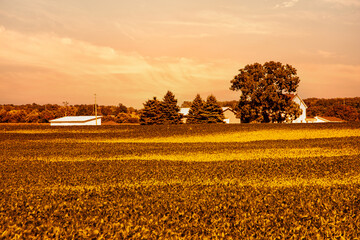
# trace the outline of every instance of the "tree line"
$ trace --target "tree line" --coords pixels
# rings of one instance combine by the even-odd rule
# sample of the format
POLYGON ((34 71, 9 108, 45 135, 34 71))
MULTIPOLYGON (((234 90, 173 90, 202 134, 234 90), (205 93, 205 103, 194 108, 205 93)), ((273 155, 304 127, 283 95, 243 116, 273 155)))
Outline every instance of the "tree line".
MULTIPOLYGON (((65 101, 63 105, 51 104, 40 105, 35 103, 31 104, 19 105, 8 104, 0 105, 0 123, 48 123, 50 120, 66 116, 84 116, 95 115, 94 109, 94 105, 88 105, 84 104, 80 105, 70 105, 65 101)), ((117 106, 98 106, 98 115, 103 116, 102 120, 106 122, 127 123, 139 123, 139 118, 138 111, 131 107, 127 107, 121 103, 117 106)))
POLYGON ((308 107, 307 110, 307 116, 310 117, 320 116, 335 117, 348 121, 360 121, 360 97, 356 97, 354 98, 337 98, 329 99, 309 98, 304 100, 304 101, 308 107))
MULTIPOLYGON (((66 104, 62 105, 52 104, 41 105, 34 103, 33 104, 15 105, 12 104, 0 105, 0 123, 47 123, 52 119, 65 116, 88 115, 94 115, 94 105, 70 105, 66 104)), ((334 99, 315 98, 303 99, 307 106, 307 117, 323 116, 336 117, 348 121, 360 121, 360 96, 353 98, 332 98, 334 99)), ((103 121, 107 122, 124 123, 140 123, 140 111, 130 107, 128 108, 121 103, 117 106, 99 106, 99 115, 103 115, 103 121)), ((206 101, 202 100, 198 94, 193 101, 184 101, 180 107, 189 108, 193 105, 190 112, 190 119, 188 123, 192 121, 203 123, 207 122, 205 115, 204 108, 206 101), (198 117, 191 117, 193 115, 198 117)), ((235 110, 239 101, 234 100, 232 101, 216 101, 220 107, 230 107, 235 110)), ((170 112, 174 113, 174 111, 168 111, 168 115, 170 112)), ((177 119, 175 123, 180 123, 177 119)))
POLYGON ((168 91, 164 96, 162 101, 160 101, 155 97, 147 101, 143 104, 144 108, 140 112, 140 122, 142 125, 165 124, 178 124, 185 123, 181 120, 184 118, 186 119, 186 123, 194 124, 205 123, 223 123, 224 117, 222 109, 216 99, 213 95, 208 96, 206 101, 202 100, 202 99, 198 93, 195 98, 191 103, 189 111, 187 115, 185 116, 180 112, 180 108, 177 104, 177 100, 172 92, 168 91))

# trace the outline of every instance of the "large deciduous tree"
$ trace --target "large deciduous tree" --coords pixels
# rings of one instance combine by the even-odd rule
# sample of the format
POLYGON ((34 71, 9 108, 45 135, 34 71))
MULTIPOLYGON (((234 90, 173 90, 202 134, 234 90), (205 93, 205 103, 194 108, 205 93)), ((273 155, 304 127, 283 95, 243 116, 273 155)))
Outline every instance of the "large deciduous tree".
POLYGON ((170 91, 168 91, 164 97, 162 103, 161 101, 162 119, 164 124, 178 124, 182 123, 181 118, 182 118, 182 114, 179 113, 180 109, 178 105, 177 106, 177 101, 175 98, 174 94, 170 91))
POLYGON ((238 70, 241 72, 232 79, 230 89, 236 91, 242 91, 238 105, 238 113, 240 116, 242 122, 282 122, 294 119, 301 115, 301 110, 299 106, 291 100, 291 94, 295 93, 299 84, 300 80, 297 74, 297 70, 288 64, 284 65, 279 62, 270 61, 263 64, 255 63, 250 65, 246 65, 245 68, 238 70))

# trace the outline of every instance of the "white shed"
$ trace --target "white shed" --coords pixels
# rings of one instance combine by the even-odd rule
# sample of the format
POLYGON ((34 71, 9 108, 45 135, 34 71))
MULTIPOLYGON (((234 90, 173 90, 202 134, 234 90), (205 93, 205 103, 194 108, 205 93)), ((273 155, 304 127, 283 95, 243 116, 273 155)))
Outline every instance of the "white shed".
POLYGON ((102 116, 67 116, 65 117, 59 118, 51 120, 50 121, 50 125, 53 126, 74 126, 93 125, 101 125, 101 120, 102 116))

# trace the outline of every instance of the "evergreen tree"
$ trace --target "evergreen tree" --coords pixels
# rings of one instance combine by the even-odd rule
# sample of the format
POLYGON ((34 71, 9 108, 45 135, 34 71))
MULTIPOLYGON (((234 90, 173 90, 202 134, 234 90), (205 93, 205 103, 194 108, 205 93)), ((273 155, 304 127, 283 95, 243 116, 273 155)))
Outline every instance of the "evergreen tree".
POLYGON ((152 98, 154 99, 149 100, 145 103, 144 104, 144 109, 141 110, 140 118, 140 122, 142 125, 146 125, 161 124, 163 123, 162 119, 162 115, 161 102, 156 99, 156 97, 152 98))
POLYGON ((161 103, 161 107, 162 115, 161 117, 164 124, 179 124, 183 122, 181 122, 182 114, 179 113, 180 109, 178 105, 177 106, 177 101, 175 98, 174 94, 170 91, 168 91, 164 97, 162 102, 161 103))
POLYGON ((197 94, 190 107, 189 112, 187 116, 187 120, 186 123, 196 124, 200 123, 204 123, 206 119, 204 115, 204 102, 200 96, 201 95, 197 94))
POLYGON ((221 107, 218 103, 215 97, 216 96, 210 95, 207 99, 207 100, 204 107, 204 114, 206 118, 206 120, 204 120, 208 123, 224 123, 224 118, 225 118, 221 107))

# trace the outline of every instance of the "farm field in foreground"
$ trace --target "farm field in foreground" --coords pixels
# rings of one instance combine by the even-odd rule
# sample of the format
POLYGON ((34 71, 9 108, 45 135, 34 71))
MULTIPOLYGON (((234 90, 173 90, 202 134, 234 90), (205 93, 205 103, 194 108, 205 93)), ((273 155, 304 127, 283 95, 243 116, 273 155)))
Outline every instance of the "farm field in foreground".
POLYGON ((229 239, 332 239, 359 239, 360 233, 360 123, 341 124, 184 125, 172 126, 109 126, 87 127, 53 127, 41 125, 0 125, 0 239, 45 239, 49 238, 68 239, 132 239, 224 238, 229 239))

